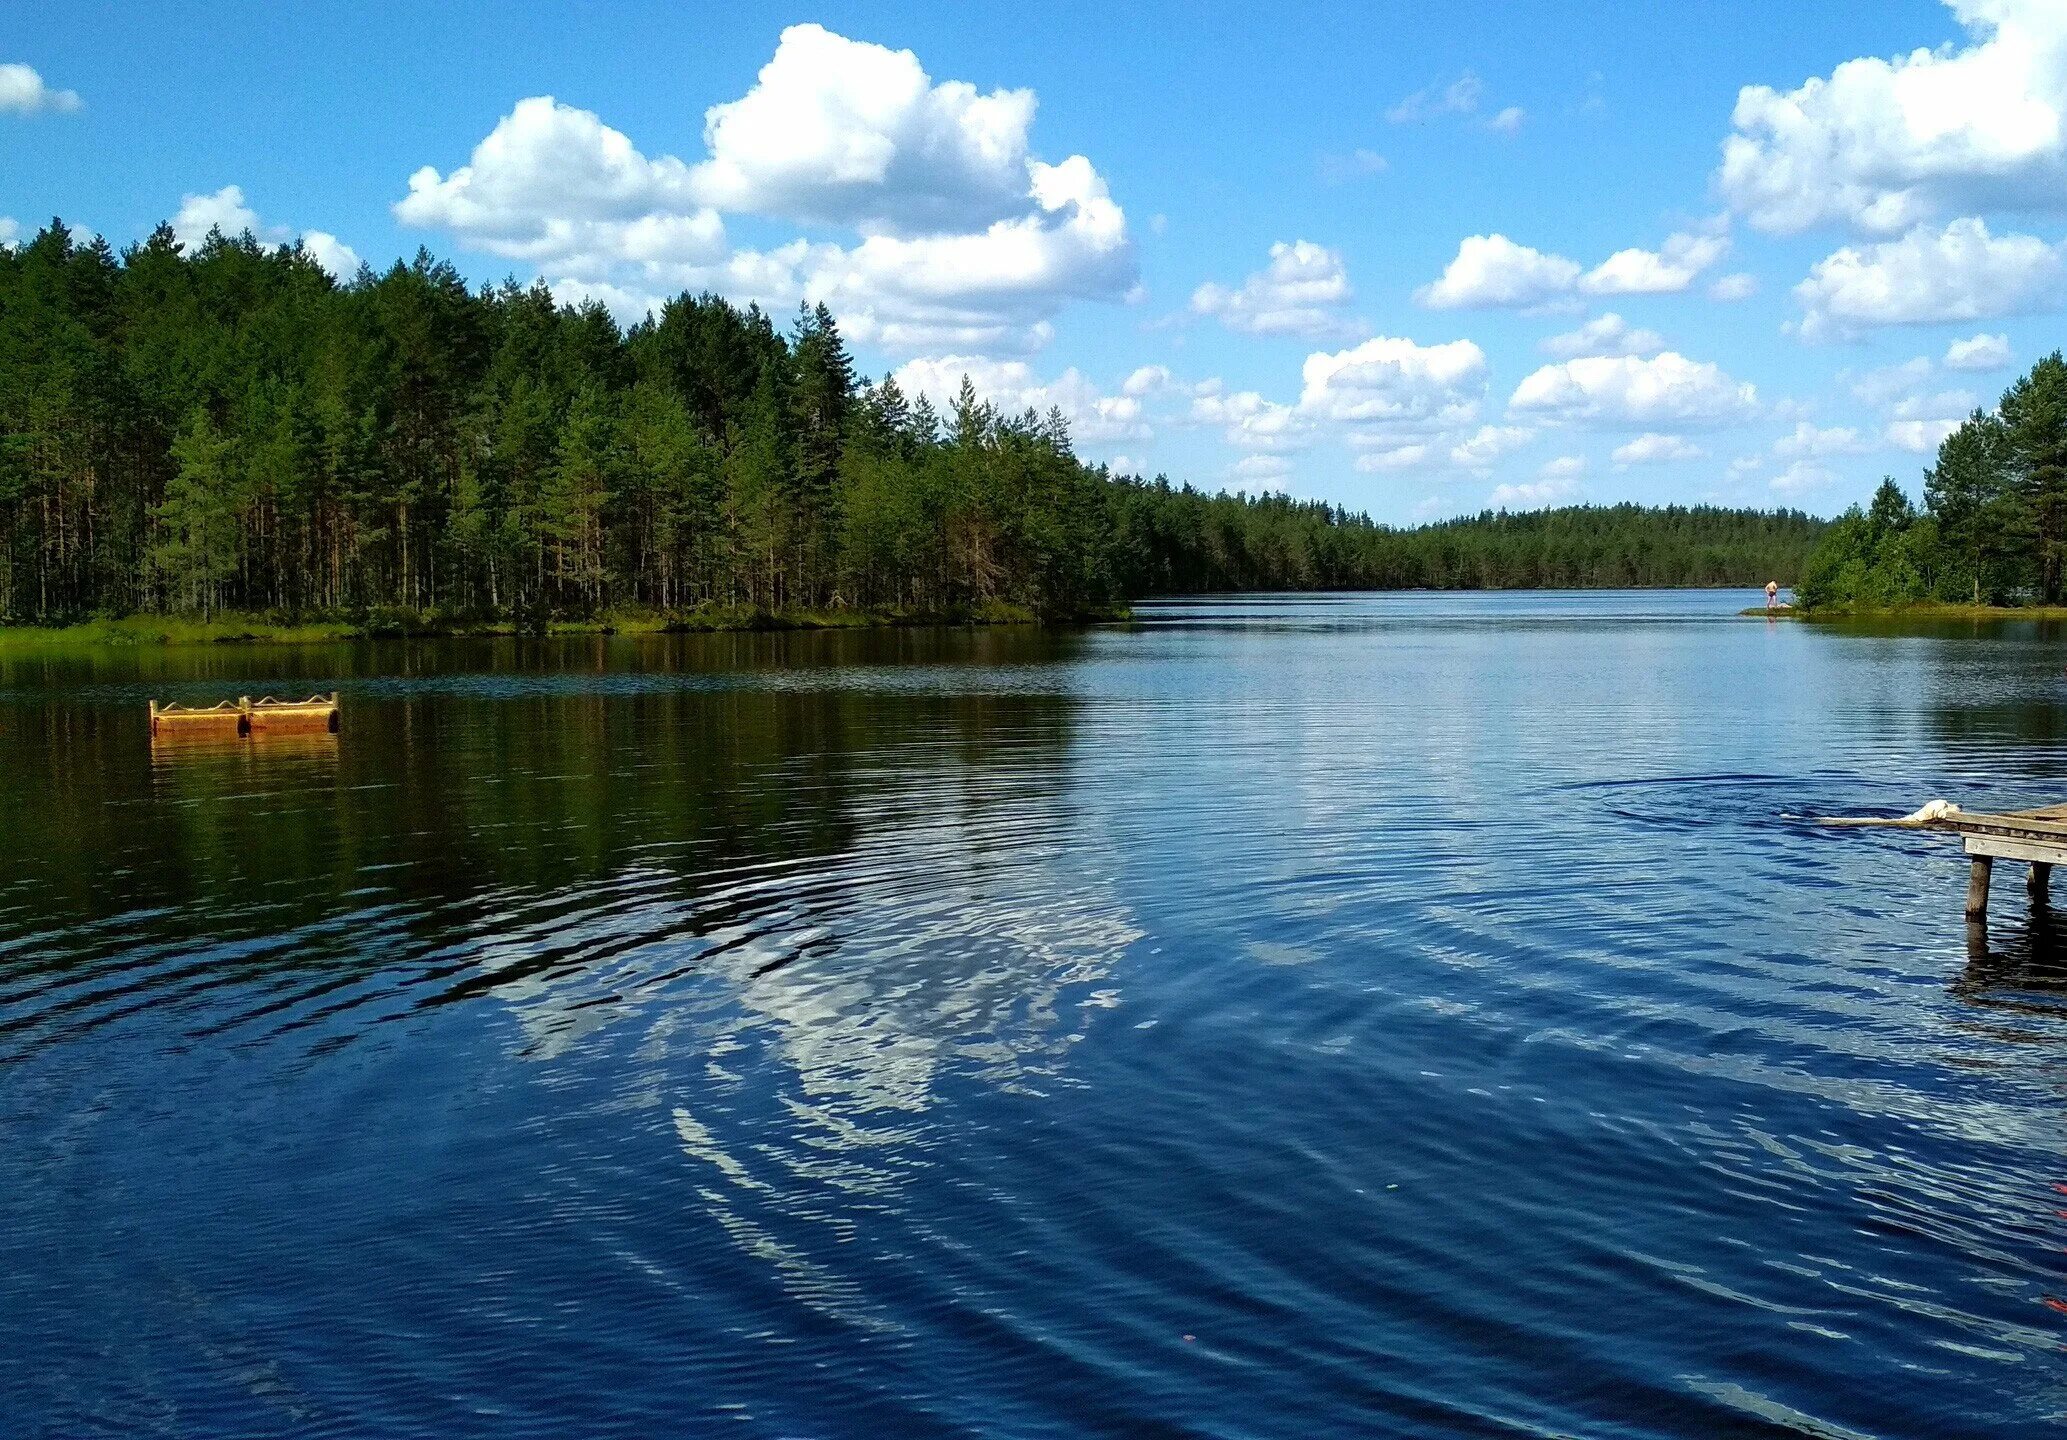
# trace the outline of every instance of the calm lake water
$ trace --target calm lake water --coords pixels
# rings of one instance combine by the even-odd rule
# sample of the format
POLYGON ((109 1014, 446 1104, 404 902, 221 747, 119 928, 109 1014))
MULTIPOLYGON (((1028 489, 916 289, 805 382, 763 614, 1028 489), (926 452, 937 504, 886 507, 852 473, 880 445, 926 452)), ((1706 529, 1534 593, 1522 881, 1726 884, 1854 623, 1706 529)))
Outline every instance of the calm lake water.
POLYGON ((1991 951, 1969 954, 1956 845, 1916 832, 1814 830, 1785 817, 2067 798, 2067 637, 2031 625, 1891 634, 1739 620, 1739 593, 1242 598, 1150 605, 1132 627, 172 650, 0 658, 0 1423, 5 1435, 760 1436, 2032 1436, 2067 1421, 2067 936, 2026 922, 2021 867, 2000 866, 1991 951), (339 688, 342 735, 152 746, 144 702, 339 688))

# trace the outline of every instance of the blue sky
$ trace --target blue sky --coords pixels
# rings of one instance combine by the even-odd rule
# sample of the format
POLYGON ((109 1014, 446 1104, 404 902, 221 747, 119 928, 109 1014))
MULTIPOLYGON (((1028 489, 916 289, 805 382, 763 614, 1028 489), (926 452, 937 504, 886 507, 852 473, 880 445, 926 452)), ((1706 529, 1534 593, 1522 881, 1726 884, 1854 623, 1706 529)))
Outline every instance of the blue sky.
POLYGON ((1061 405, 1086 456, 1211 487, 1280 488, 1400 520, 1560 500, 1714 501, 1840 510, 1890 472, 1917 491, 1939 435, 2059 342, 2067 266, 2067 7, 2054 0, 1883 0, 1871 6, 1575 4, 1257 6, 1028 4, 1007 6, 574 4, 399 6, 16 5, 0 37, 0 242, 55 216, 124 245, 167 218, 195 236, 213 222, 303 244, 340 271, 433 249, 475 280, 541 276, 566 298, 598 297, 629 321, 675 289, 714 289, 788 314, 801 296, 832 305, 866 368, 939 393, 967 373, 1004 404, 1061 405))

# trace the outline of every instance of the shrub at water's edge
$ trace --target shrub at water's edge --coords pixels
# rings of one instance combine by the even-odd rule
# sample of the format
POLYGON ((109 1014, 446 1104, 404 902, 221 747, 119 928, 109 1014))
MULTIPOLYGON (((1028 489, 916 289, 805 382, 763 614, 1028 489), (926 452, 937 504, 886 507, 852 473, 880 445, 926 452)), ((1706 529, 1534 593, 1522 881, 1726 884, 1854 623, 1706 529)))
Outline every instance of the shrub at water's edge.
POLYGON ((1818 616, 1928 607, 1937 612, 1988 615, 2012 607, 2020 613, 2067 603, 2067 362, 2055 351, 2009 388, 1994 411, 1975 411, 1943 441, 1925 480, 1925 508, 1919 512, 1893 478, 1884 480, 1866 509, 1855 506, 1830 526, 1804 571, 1795 596, 1804 609, 1818 616))

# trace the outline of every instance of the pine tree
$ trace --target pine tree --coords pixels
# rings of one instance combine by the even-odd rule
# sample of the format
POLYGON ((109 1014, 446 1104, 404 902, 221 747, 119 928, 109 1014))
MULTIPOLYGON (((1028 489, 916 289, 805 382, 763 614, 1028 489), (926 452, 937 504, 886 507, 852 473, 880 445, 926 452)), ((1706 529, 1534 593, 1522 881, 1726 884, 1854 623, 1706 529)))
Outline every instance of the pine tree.
POLYGON ((207 618, 219 607, 222 584, 235 572, 237 558, 236 497, 234 493, 235 443, 221 432, 204 409, 196 407, 171 447, 175 469, 162 503, 154 510, 158 539, 151 552, 152 563, 166 587, 207 618))

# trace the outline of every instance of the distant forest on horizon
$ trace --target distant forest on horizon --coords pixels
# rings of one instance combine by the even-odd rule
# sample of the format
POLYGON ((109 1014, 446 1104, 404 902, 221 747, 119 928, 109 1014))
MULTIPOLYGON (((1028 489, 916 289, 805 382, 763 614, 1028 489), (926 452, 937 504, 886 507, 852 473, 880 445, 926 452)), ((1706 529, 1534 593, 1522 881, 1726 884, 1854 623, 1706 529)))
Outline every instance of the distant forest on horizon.
POLYGON ((1758 585, 1794 581, 1829 524, 1800 512, 1628 504, 1500 511, 1400 529, 1316 500, 1210 491, 1114 474, 1076 459, 1063 415, 1002 414, 965 384, 949 414, 883 380, 863 381, 825 307, 802 310, 785 330, 757 308, 684 294, 627 331, 601 305, 559 305, 542 285, 470 288, 453 267, 428 255, 341 284, 299 249, 213 235, 190 256, 165 226, 121 253, 55 223, 0 256, 0 622, 41 623, 132 613, 414 614, 527 620, 726 605, 778 610, 864 608, 950 615, 1000 602, 1052 616, 1084 615, 1136 596, 1226 590, 1758 585))

